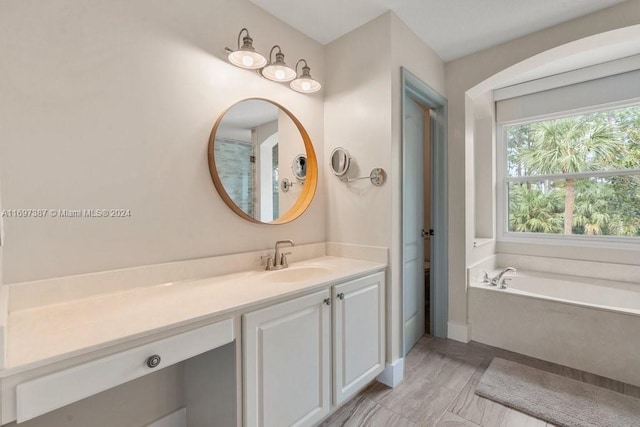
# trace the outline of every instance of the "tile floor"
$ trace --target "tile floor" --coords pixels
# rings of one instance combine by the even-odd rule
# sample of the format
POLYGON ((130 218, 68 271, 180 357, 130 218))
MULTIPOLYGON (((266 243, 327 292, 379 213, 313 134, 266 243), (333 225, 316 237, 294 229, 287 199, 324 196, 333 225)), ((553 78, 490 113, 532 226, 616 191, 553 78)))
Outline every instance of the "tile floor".
POLYGON ((405 379, 398 387, 392 389, 375 382, 352 399, 323 423, 321 427, 349 426, 403 427, 408 426, 465 427, 553 427, 550 424, 476 395, 473 391, 493 357, 499 357, 637 397, 640 397, 640 388, 537 359, 477 343, 464 344, 455 341, 424 336, 409 353, 405 360, 405 379))

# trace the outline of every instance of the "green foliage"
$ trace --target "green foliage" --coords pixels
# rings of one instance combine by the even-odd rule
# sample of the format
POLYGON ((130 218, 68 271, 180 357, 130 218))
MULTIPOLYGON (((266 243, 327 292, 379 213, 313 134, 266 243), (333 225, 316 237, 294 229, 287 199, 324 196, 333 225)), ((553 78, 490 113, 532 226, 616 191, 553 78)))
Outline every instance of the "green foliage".
POLYGON ((609 185, 603 185, 591 180, 579 180, 576 190, 576 201, 573 220, 573 234, 602 235, 606 228, 610 222, 612 215, 609 211, 609 205, 608 201, 613 197, 614 193, 613 188, 609 185))
POLYGON ((572 179, 552 181, 536 181, 535 175, 549 175, 595 171, 607 171, 629 169, 640 169, 640 106, 631 107, 508 127, 506 131, 507 141, 507 175, 511 177, 518 176, 532 176, 532 180, 525 183, 510 184, 509 195, 509 231, 566 234, 629 236, 640 236, 640 175, 584 179, 572 179), (565 218, 572 225, 564 227, 565 218))
POLYGON ((527 188, 527 186, 522 184, 514 184, 510 187, 509 196, 509 230, 519 232, 561 233, 563 229, 564 218, 563 218, 564 198, 563 192, 555 189, 546 193, 537 187, 527 188))

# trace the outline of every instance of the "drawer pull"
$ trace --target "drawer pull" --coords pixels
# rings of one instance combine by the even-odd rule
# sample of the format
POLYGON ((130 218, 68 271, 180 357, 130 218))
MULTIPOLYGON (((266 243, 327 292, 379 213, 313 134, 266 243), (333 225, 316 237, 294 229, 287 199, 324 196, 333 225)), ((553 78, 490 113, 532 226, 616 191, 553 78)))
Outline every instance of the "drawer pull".
POLYGON ((326 298, 325 300, 324 298, 324 304, 329 305, 331 304, 331 300, 330 298, 326 298))
POLYGON ((158 355, 154 355, 148 358, 146 363, 149 368, 155 368, 159 365, 161 361, 161 357, 158 355))
POLYGON ((343 294, 345 293, 339 293, 338 295, 337 293, 337 298, 341 300, 343 300, 345 295, 343 294))

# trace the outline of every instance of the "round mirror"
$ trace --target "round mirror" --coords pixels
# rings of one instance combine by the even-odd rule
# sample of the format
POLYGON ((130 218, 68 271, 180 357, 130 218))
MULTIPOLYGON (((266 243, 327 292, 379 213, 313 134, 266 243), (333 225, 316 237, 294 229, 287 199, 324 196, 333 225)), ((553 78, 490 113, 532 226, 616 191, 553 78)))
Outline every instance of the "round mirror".
POLYGON ((333 150, 330 157, 330 163, 332 171, 336 176, 341 177, 347 174, 350 164, 350 157, 348 153, 344 148, 338 147, 333 150))
POLYGON ((317 165, 316 158, 310 138, 301 123, 285 108, 271 101, 256 98, 241 101, 233 105, 220 116, 213 127, 209 142, 208 158, 211 177, 218 192, 227 205, 237 214, 250 221, 258 223, 281 224, 291 221, 301 215, 310 204, 315 192, 317 180, 317 165), (303 158, 302 167, 293 168, 294 175, 297 179, 296 169, 307 178, 304 185, 300 185, 293 191, 283 192, 279 183, 286 175, 286 165, 300 165, 298 158, 303 158))
POLYGON ((307 172, 307 157, 303 154, 298 154, 294 159, 292 163, 292 171, 294 176, 298 181, 303 182, 305 181, 307 172))

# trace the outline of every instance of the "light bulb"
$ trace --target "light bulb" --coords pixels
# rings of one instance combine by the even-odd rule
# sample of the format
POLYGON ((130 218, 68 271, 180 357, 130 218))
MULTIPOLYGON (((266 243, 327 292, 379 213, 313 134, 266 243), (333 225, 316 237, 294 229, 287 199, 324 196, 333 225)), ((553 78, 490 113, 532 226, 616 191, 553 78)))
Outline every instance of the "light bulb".
POLYGON ((284 79, 285 75, 285 72, 282 70, 276 70, 274 74, 277 79, 280 80, 284 79))
POLYGON ((301 84, 301 88, 305 91, 307 91, 311 89, 311 84, 307 81, 306 81, 301 84))
POLYGON ((254 62, 254 59, 249 55, 244 55, 242 58, 242 62, 244 66, 249 67, 253 66, 254 62))

